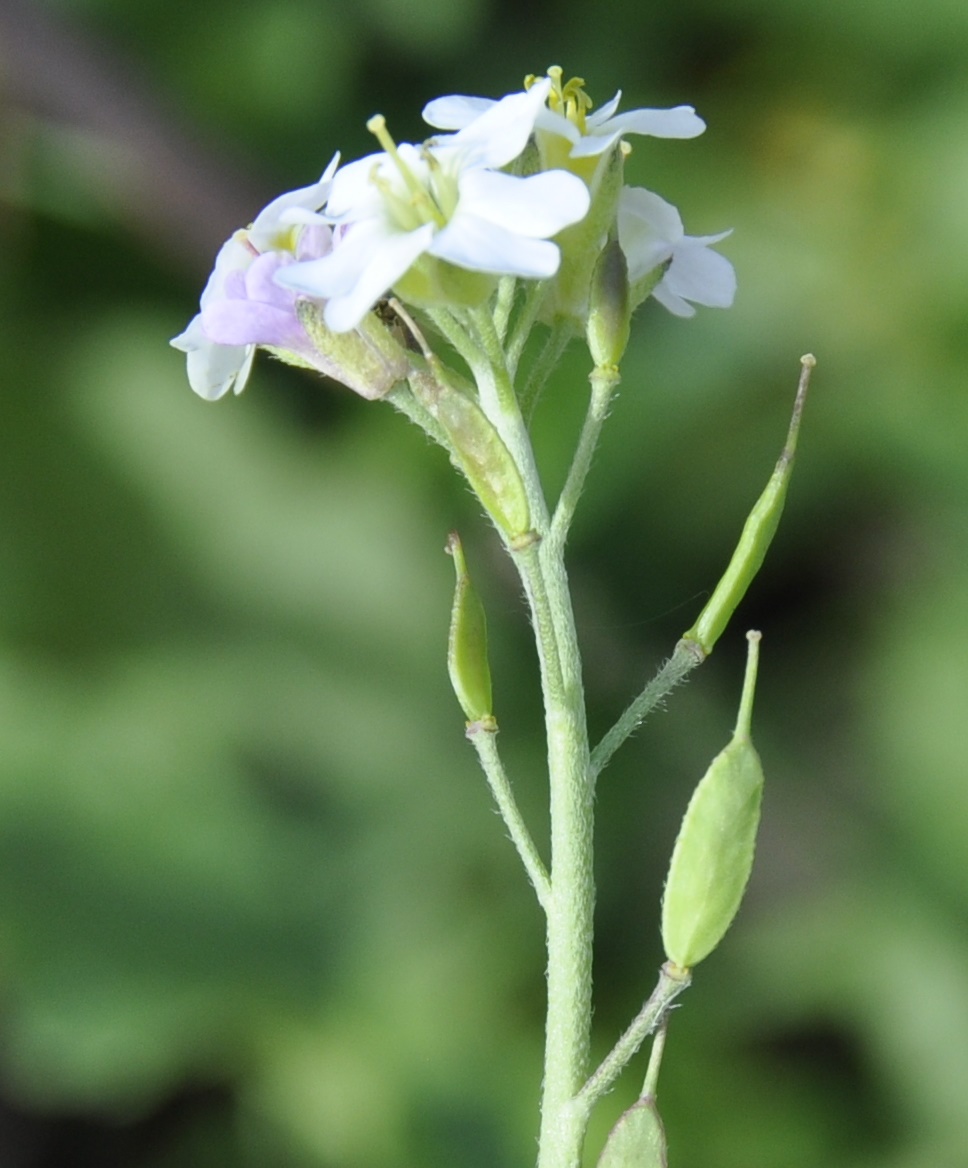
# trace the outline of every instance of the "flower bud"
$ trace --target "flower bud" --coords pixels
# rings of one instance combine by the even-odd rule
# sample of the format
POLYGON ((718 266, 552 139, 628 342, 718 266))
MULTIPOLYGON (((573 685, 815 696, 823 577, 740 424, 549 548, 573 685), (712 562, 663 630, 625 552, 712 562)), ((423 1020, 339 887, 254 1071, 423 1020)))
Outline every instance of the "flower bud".
POLYGON ((616 366, 622 358, 629 339, 631 314, 629 292, 628 267, 625 256, 617 240, 613 238, 607 242, 598 259, 592 276, 589 313, 586 329, 586 334, 590 352, 596 367, 616 366))
POLYGON ((696 622, 682 637, 699 645, 705 654, 710 653, 759 570, 779 524, 793 467, 797 440, 811 370, 816 364, 815 358, 809 354, 801 358, 801 375, 786 443, 767 486, 749 514, 730 563, 696 622))
POLYGON ((663 1126, 657 1110, 654 1098, 644 1097, 623 1113, 611 1131, 596 1168, 667 1168, 667 1145, 663 1126))
POLYGON ((491 682, 487 651, 486 619, 483 607, 470 579, 459 535, 455 532, 449 535, 446 550, 455 559, 456 583, 448 643, 448 670, 453 688, 469 723, 493 723, 491 682))
POLYGON ((760 760, 749 736, 758 659, 759 633, 751 632, 744 685, 737 725, 732 740, 714 760, 692 796, 673 851, 662 908, 662 933, 666 956, 676 965, 687 970, 699 962, 717 946, 737 913, 752 867, 764 779, 760 760))
POLYGON ((414 396, 443 429, 453 449, 454 459, 497 527, 512 542, 520 540, 530 531, 530 511, 523 481, 512 456, 497 431, 476 402, 430 370, 413 368, 408 381, 414 396))

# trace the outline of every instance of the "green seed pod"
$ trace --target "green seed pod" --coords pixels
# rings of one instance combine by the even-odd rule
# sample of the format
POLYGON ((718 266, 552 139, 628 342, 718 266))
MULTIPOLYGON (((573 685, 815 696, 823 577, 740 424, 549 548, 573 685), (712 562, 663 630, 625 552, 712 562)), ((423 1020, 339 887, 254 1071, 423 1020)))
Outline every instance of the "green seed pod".
POLYGON ((496 728, 492 714, 492 693, 487 651, 486 619, 482 604, 470 580, 460 539, 456 532, 450 534, 445 550, 455 559, 456 583, 448 643, 448 670, 455 693, 467 718, 470 723, 483 723, 489 728, 496 728))
POLYGON ((667 1148, 664 1129, 653 1098, 646 1097, 641 1099, 623 1114, 612 1129, 598 1162, 597 1168, 667 1168, 667 1148))
POLYGON ((737 913, 752 867, 764 779, 760 760, 749 736, 758 660, 759 633, 751 632, 744 686, 736 728, 732 740, 714 760, 692 796, 673 851, 662 908, 662 933, 666 956, 676 965, 687 970, 699 962, 717 946, 737 913))
POLYGON ((455 460, 495 524, 512 542, 521 540, 530 530, 530 511, 523 481, 512 456, 497 431, 476 402, 429 369, 415 369, 408 379, 414 396, 443 429, 452 446, 455 460))
POLYGON ((809 353, 801 358, 801 374, 794 408, 786 443, 767 486, 749 514, 729 565, 695 624, 684 634, 684 638, 697 643, 706 655, 710 653, 759 570, 779 524, 792 471, 800 423, 811 371, 817 362, 809 353))
POLYGON ((586 336, 590 352, 596 367, 616 366, 624 354, 629 339, 631 314, 629 294, 628 263, 616 238, 608 241, 599 256, 592 276, 589 314, 586 327, 586 336))

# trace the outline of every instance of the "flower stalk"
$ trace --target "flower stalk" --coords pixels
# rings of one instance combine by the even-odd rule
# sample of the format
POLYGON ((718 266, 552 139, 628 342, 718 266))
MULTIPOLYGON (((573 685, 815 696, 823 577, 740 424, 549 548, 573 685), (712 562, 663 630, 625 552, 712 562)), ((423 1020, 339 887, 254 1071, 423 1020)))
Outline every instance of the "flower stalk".
MULTIPOLYGON (((700 786, 674 868, 677 880, 666 914, 671 948, 656 989, 599 1067, 589 1076, 594 924, 594 793, 597 776, 645 717, 707 656, 762 562, 786 493, 811 357, 807 360, 788 441, 773 478, 747 524, 734 560, 695 625, 593 751, 589 745, 582 662, 565 558, 568 536, 617 387, 634 310, 650 296, 677 316, 692 316, 696 304, 727 308, 736 290, 732 265, 712 248, 728 235, 688 236, 676 208, 651 191, 623 185, 628 134, 689 140, 705 128, 691 106, 618 112, 620 93, 596 110, 581 81, 554 67, 498 101, 454 95, 427 104, 424 120, 441 132, 421 144, 395 143, 381 114, 367 124, 383 150, 340 167, 338 154, 316 184, 279 197, 222 247, 195 319, 172 343, 187 354, 190 385, 210 401, 243 390, 257 349, 335 379, 369 402, 388 400, 449 454, 493 523, 522 583, 535 640, 544 710, 550 841, 536 841, 526 825, 498 749, 499 677, 493 686, 487 649, 487 621, 456 534, 447 544, 457 571, 446 662, 471 743, 546 919, 548 1005, 537 1168, 580 1168, 588 1117, 691 979, 687 966, 707 955, 726 929, 748 875, 755 827, 736 794, 734 755, 746 749, 743 738, 700 786), (583 333, 591 360, 587 409, 560 495, 550 509, 528 427, 536 403, 569 342, 583 333), (719 847, 719 868, 710 877, 705 832, 710 793, 729 840, 719 847), (723 905, 705 893, 722 869, 733 882, 723 905), (538 327, 547 330, 541 350, 528 343, 538 327), (518 378, 526 352, 531 372, 518 378)), ((642 1098, 619 1123, 602 1160, 609 1166, 630 1163, 625 1149, 649 1146, 665 1164, 664 1138, 654 1099, 662 1038, 655 1044, 642 1098)))

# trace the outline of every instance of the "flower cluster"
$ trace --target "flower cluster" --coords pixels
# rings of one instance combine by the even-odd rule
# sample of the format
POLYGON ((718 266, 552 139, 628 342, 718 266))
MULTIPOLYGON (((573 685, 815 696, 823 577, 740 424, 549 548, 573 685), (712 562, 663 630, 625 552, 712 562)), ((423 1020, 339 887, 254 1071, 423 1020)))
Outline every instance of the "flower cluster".
POLYGON ((187 353, 189 382, 200 396, 213 400, 244 387, 256 348, 263 347, 286 360, 318 369, 367 397, 380 397, 407 373, 407 361, 382 332, 373 307, 390 294, 413 308, 459 313, 485 305, 503 276, 547 283, 552 291, 543 320, 558 313, 587 318, 590 273, 607 238, 617 238, 627 262, 632 306, 650 293, 674 314, 692 316, 694 303, 724 308, 732 302, 736 282, 731 264, 709 248, 725 236, 687 237, 677 210, 649 190, 621 186, 626 134, 692 139, 706 128, 691 106, 617 114, 621 93, 594 114, 580 78, 564 83, 556 66, 543 78, 528 77, 524 90, 497 100, 452 95, 428 103, 422 116, 440 133, 421 144, 395 143, 379 115, 367 123, 383 150, 340 167, 335 156, 317 184, 280 196, 222 246, 201 300, 200 312, 171 344, 187 353), (356 333, 381 354, 377 369, 335 338, 356 333), (554 294, 555 280, 569 292, 554 294))

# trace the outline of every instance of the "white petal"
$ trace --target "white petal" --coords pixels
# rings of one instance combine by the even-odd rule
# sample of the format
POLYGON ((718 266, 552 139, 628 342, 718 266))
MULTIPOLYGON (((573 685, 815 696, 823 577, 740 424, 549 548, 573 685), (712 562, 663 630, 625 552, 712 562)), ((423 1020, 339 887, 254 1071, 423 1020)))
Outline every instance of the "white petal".
POLYGON ((360 272, 375 260, 393 237, 393 233, 380 220, 365 220, 349 228, 331 252, 321 258, 290 265, 276 272, 275 279, 278 284, 316 298, 326 299, 347 294, 357 285, 360 272))
POLYGON ((541 240, 532 240, 472 215, 460 214, 438 233, 429 249, 429 253, 463 268, 490 273, 514 275, 528 278, 543 279, 554 275, 560 263, 560 252, 555 244, 541 240))
POLYGON ((594 157, 606 153, 621 137, 621 132, 606 133, 604 129, 593 134, 582 137, 571 150, 570 158, 594 157))
POLYGON ((732 265, 725 257, 701 244, 699 240, 687 238, 677 247, 673 261, 662 282, 671 294, 706 306, 715 307, 729 307, 733 302, 736 289, 736 276, 732 265))
POLYGON ((586 120, 586 126, 593 131, 611 118, 612 118, 620 103, 622 92, 620 89, 611 100, 597 110, 587 115, 586 120))
POLYGON ((450 144, 461 149, 467 166, 502 167, 518 156, 525 147, 550 90, 551 82, 547 78, 538 82, 527 91, 511 94, 498 101, 454 136, 450 144))
POLYGON ((669 290, 664 279, 653 291, 652 295, 669 311, 675 315, 686 318, 695 317, 696 309, 686 301, 669 290))
POLYGON ((643 109, 626 112, 611 119, 604 129, 617 131, 621 134, 634 133, 662 138, 685 139, 696 137, 705 130, 705 122, 697 116, 692 106, 680 106, 669 109, 643 109))
POLYGON ((581 132, 569 119, 554 111, 547 109, 541 109, 535 123, 535 129, 562 137, 574 144, 578 143, 582 138, 581 132))
POLYGON ((676 246, 684 236, 682 221, 677 209, 659 196, 643 188, 624 188, 620 196, 618 212, 618 225, 619 241, 628 261, 630 279, 633 283, 659 264, 670 258, 676 246))
POLYGON ((282 194, 266 206, 259 214, 248 231, 248 235, 256 249, 262 252, 275 249, 286 244, 278 237, 287 235, 292 220, 286 214, 296 208, 317 211, 325 204, 330 192, 332 179, 338 167, 339 157, 338 152, 331 160, 319 181, 309 186, 282 194))
POLYGON ((428 224, 412 232, 390 236, 371 262, 359 272, 355 286, 345 294, 329 300, 324 311, 324 316, 327 326, 336 332, 348 331, 356 327, 378 299, 408 270, 419 256, 427 250, 433 236, 433 226, 428 224))
POLYGON ((445 130, 460 130, 495 104, 495 100, 486 98, 455 95, 434 99, 425 106, 422 115, 424 120, 433 127, 445 130))
POLYGON ((256 350, 256 345, 240 346, 227 346, 208 343, 189 352, 187 356, 187 374, 191 388, 202 398, 212 401, 220 399, 231 389, 237 394, 241 393, 248 378, 256 350))
POLYGON ((382 195, 372 181, 373 174, 387 159, 387 155, 381 151, 353 161, 341 168, 334 178, 326 206, 327 215, 334 220, 351 213, 355 217, 365 217, 375 212, 374 208, 382 205, 382 195))
POLYGON ((524 178, 493 171, 475 170, 461 176, 459 214, 466 213, 485 219, 521 235, 536 238, 546 238, 556 234, 565 227, 582 219, 589 209, 590 195, 583 181, 576 176, 561 170, 543 172, 524 178))

